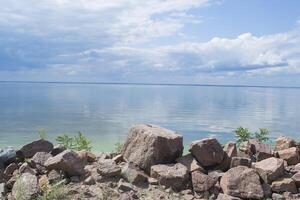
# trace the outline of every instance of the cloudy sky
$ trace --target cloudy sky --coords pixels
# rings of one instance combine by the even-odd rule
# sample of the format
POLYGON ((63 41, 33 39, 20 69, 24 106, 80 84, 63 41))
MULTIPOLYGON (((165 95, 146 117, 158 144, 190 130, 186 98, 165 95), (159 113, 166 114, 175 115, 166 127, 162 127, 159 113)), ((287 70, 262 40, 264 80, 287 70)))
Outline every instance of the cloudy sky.
POLYGON ((300 1, 296 0, 242 0, 102 0, 0 0, 0 80, 33 81, 71 81, 169 83, 230 84, 300 86, 300 1))

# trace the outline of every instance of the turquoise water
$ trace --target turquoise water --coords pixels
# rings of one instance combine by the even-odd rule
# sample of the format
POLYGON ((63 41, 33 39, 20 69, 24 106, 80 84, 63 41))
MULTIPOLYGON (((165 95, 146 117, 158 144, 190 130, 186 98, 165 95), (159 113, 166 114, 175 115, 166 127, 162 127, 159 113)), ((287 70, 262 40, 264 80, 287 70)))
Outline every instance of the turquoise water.
POLYGON ((233 130, 239 126, 243 126, 255 130, 261 127, 271 130, 271 137, 274 138, 280 135, 287 135, 300 140, 300 89, 292 88, 268 88, 246 87, 189 86, 145 85, 84 84, 72 84, 50 83, 46 84, 30 83, 0 83, 0 147, 10 145, 19 146, 39 137, 37 133, 38 129, 42 128, 46 129, 48 139, 54 141, 55 137, 64 133, 75 134, 79 131, 84 132, 93 143, 95 151, 108 151, 114 149, 113 144, 124 139, 130 126, 137 123, 147 123, 156 124, 176 131, 184 135, 184 143, 188 144, 193 140, 213 136, 223 142, 234 139, 233 130))

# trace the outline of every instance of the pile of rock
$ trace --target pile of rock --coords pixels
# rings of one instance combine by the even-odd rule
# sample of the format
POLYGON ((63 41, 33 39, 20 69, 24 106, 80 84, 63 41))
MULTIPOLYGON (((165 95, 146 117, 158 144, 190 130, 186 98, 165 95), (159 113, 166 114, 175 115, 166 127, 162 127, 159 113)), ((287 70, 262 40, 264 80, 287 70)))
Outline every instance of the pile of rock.
POLYGON ((209 199, 226 200, 271 198, 276 199, 300 199, 299 189, 300 185, 300 156, 298 144, 294 140, 284 137, 278 138, 274 150, 269 144, 265 144, 253 139, 243 143, 239 147, 233 142, 229 142, 223 146, 213 137, 192 142, 189 148, 189 154, 183 156, 183 137, 172 131, 152 125, 140 124, 131 128, 121 154, 107 153, 94 154, 84 151, 78 152, 66 149, 62 145, 54 146, 51 142, 44 140, 38 140, 24 146, 16 152, 11 146, 0 151, 0 199, 17 199, 20 187, 22 186, 22 199, 33 199, 42 192, 42 182, 54 183, 61 180, 65 180, 67 191, 65 199, 121 199, 125 200, 136 199, 209 199))

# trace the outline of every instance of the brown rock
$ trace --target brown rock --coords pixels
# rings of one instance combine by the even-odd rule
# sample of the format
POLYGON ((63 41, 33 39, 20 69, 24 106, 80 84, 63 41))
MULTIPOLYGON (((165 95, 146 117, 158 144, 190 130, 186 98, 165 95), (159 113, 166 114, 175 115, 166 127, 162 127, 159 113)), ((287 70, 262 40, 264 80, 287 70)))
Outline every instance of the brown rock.
POLYGON ((30 158, 34 156, 37 152, 47 152, 47 153, 51 152, 53 148, 53 144, 50 142, 46 140, 40 139, 42 140, 38 140, 25 145, 21 149, 16 152, 17 153, 17 157, 22 158, 30 158))
POLYGON ((160 185, 165 185, 163 186, 169 187, 176 191, 180 191, 181 190, 186 189, 189 181, 189 176, 188 169, 183 165, 179 163, 175 164, 161 165, 155 165, 151 167, 151 177, 157 179, 160 185))
POLYGON ((280 137, 276 139, 276 143, 275 150, 279 151, 280 150, 288 149, 292 147, 296 147, 297 145, 295 141, 293 139, 285 137, 280 137))
POLYGON ((192 179, 193 188, 195 192, 205 192, 209 190, 211 188, 216 184, 218 180, 213 178, 210 176, 203 173, 199 171, 195 171, 191 173, 192 179))
POLYGON ((263 189, 261 185, 259 176, 255 170, 244 166, 237 166, 239 167, 232 168, 225 173, 222 177, 220 183, 220 185, 224 193, 225 194, 240 198, 259 199, 263 198, 264 194, 263 189))
POLYGON ((220 193, 217 198, 216 200, 242 200, 239 198, 228 195, 220 193))
POLYGON ((185 155, 177 159, 176 160, 177 163, 180 163, 187 167, 187 170, 188 168, 189 172, 198 171, 205 172, 205 170, 191 154, 186 154, 188 155, 185 155))
POLYGON ((121 174, 121 170, 120 166, 119 166, 111 159, 107 159, 99 161, 99 165, 97 171, 101 176, 108 177, 120 176, 121 174))
POLYGON ((65 172, 70 176, 73 176, 82 175, 85 173, 84 168, 84 163, 77 153, 71 150, 67 150, 55 156, 50 158, 46 161, 44 165, 49 170, 55 169, 56 170, 61 170, 65 172))
POLYGON ((300 159, 299 158, 299 151, 298 147, 293 147, 291 148, 290 148, 278 151, 279 158, 284 159, 282 160, 286 160, 288 165, 294 165, 298 163, 299 163, 300 159))
POLYGON ((88 151, 83 150, 78 152, 77 152, 80 158, 85 162, 92 163, 96 161, 96 155, 88 151))
POLYGON ((279 193, 286 192, 297 193, 297 188, 295 183, 293 179, 289 178, 281 178, 281 179, 274 181, 271 186, 272 190, 273 191, 279 193))
POLYGON ((179 135, 172 131, 152 125, 141 124, 135 126, 129 130, 128 136, 123 148, 122 154, 124 159, 137 165, 142 169, 149 173, 151 166, 158 164, 172 163, 179 157, 182 155, 183 149, 183 139, 181 135, 179 135))
POLYGON ((267 183, 271 183, 276 180, 284 174, 284 160, 272 157, 261 161, 254 164, 254 167, 259 174, 262 179, 267 183))
POLYGON ((224 152, 222 147, 218 141, 214 138, 206 138, 208 139, 204 139, 192 142, 189 150, 191 153, 196 159, 200 164, 200 165, 205 167, 214 166, 219 164, 222 163, 224 156, 224 152))
POLYGON ((252 164, 252 163, 251 159, 243 157, 233 157, 231 161, 230 169, 231 168, 233 168, 239 166, 245 166, 251 168, 252 164))
POLYGON ((45 172, 45 168, 46 169, 44 165, 47 160, 51 157, 53 156, 49 153, 45 152, 38 152, 32 157, 31 161, 31 165, 38 170, 39 173, 41 173, 45 172))
POLYGON ((132 163, 127 163, 122 169, 122 170, 121 174, 124 179, 133 184, 143 183, 147 182, 148 178, 146 174, 132 163))
POLYGON ((257 145, 255 147, 255 153, 256 161, 261 161, 268 158, 272 157, 274 153, 272 149, 271 145, 262 143, 257 143, 257 145))

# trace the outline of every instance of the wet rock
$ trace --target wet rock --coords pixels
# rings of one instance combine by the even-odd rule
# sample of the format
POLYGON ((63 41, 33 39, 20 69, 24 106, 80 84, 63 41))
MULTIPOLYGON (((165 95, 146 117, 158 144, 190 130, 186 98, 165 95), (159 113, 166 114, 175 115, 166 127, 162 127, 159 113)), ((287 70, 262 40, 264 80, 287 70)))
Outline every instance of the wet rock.
POLYGON ((128 136, 123 148, 122 155, 124 159, 137 165, 142 169, 149 173, 151 166, 158 164, 164 164, 174 162, 177 158, 181 156, 183 151, 183 139, 181 135, 179 135, 172 131, 157 126, 151 125, 142 124, 132 127, 129 131, 128 136))
POLYGON ((177 159, 176 160, 177 163, 180 163, 187 167, 187 170, 188 168, 189 172, 198 171, 205 172, 205 170, 191 154, 187 154, 187 155, 181 157, 177 159))
POLYGON ((243 157, 233 157, 231 161, 230 169, 231 168, 233 168, 239 166, 245 166, 251 168, 252 164, 252 163, 251 159, 243 157))
POLYGON ((229 195, 224 194, 220 193, 217 198, 216 200, 242 200, 240 198, 231 196, 229 195))
POLYGON ((272 157, 261 161, 254 164, 254 167, 259 174, 262 179, 267 183, 271 183, 276 180, 284 174, 284 160, 272 157))
POLYGON ((222 177, 220 183, 220 185, 224 193, 235 197, 243 198, 256 199, 260 199, 264 197, 264 194, 263 189, 261 185, 259 176, 255 170, 244 166, 240 166, 229 169, 222 177))
POLYGON ((85 173, 84 168, 84 163, 77 153, 71 150, 67 150, 55 156, 50 158, 46 161, 44 165, 45 165, 46 169, 50 170, 54 169, 57 170, 61 170, 65 172, 70 176, 73 176, 82 175, 85 173))
POLYGON ((0 168, 10 164, 11 162, 15 161, 16 157, 16 152, 14 148, 12 147, 6 147, 2 149, 0 149, 0 168))
POLYGON ((217 180, 203 173, 198 171, 195 171, 191 173, 192 178, 192 182, 193 188, 195 192, 203 192, 207 191, 214 186, 217 182, 217 180))
POLYGON ((17 157, 22 158, 31 158, 38 152, 47 152, 47 153, 51 152, 53 148, 53 144, 50 142, 46 140, 40 139, 42 140, 38 140, 25 145, 19 150, 16 152, 17 156, 17 157))
POLYGON ((279 193, 286 192, 297 193, 297 188, 295 183, 293 179, 289 178, 282 178, 280 179, 273 182, 272 181, 271 189, 272 187, 272 191, 279 193))
POLYGON ((18 178, 14 185, 12 189, 12 194, 15 199, 20 199, 20 198, 28 200, 32 199, 38 192, 38 182, 37 177, 29 173, 24 173, 18 178))
POLYGON ((143 183, 147 182, 148 178, 144 172, 137 167, 132 163, 127 163, 122 169, 122 170, 121 174, 124 179, 133 184, 143 183))
POLYGON ((224 156, 224 152, 222 147, 218 141, 214 138, 206 138, 208 139, 204 139, 192 142, 189 150, 191 153, 196 159, 200 164, 201 166, 205 167, 214 166, 219 164, 222 163, 224 156))
POLYGON ((52 150, 51 153, 52 156, 55 156, 59 154, 60 153, 61 153, 66 150, 65 146, 61 144, 57 144, 59 145, 55 145, 52 150))
POLYGON ((163 186, 169 187, 176 191, 180 191, 181 190, 186 189, 187 185, 189 181, 189 176, 188 169, 183 165, 179 163, 175 164, 161 165, 155 165, 151 167, 151 177, 157 179, 160 185, 165 185, 163 186))
POLYGON ((293 147, 291 148, 290 148, 278 151, 277 154, 278 152, 279 158, 280 158, 284 160, 286 160, 288 165, 294 165, 298 163, 299 163, 300 159, 299 155, 299 151, 298 147, 293 147))
POLYGON ((99 165, 97 171, 101 176, 107 177, 111 177, 120 176, 121 174, 121 170, 120 166, 119 166, 111 159, 107 159, 99 161, 99 165))
POLYGON ((47 170, 46 169, 44 165, 47 160, 53 156, 49 153, 45 152, 38 152, 32 157, 31 161, 31 165, 38 170, 39 173, 43 173, 47 170))
POLYGON ((280 151, 278 150, 283 150, 288 149, 292 147, 296 147, 297 145, 296 141, 293 140, 293 139, 285 137, 280 137, 276 139, 276 141, 275 150, 280 151))

